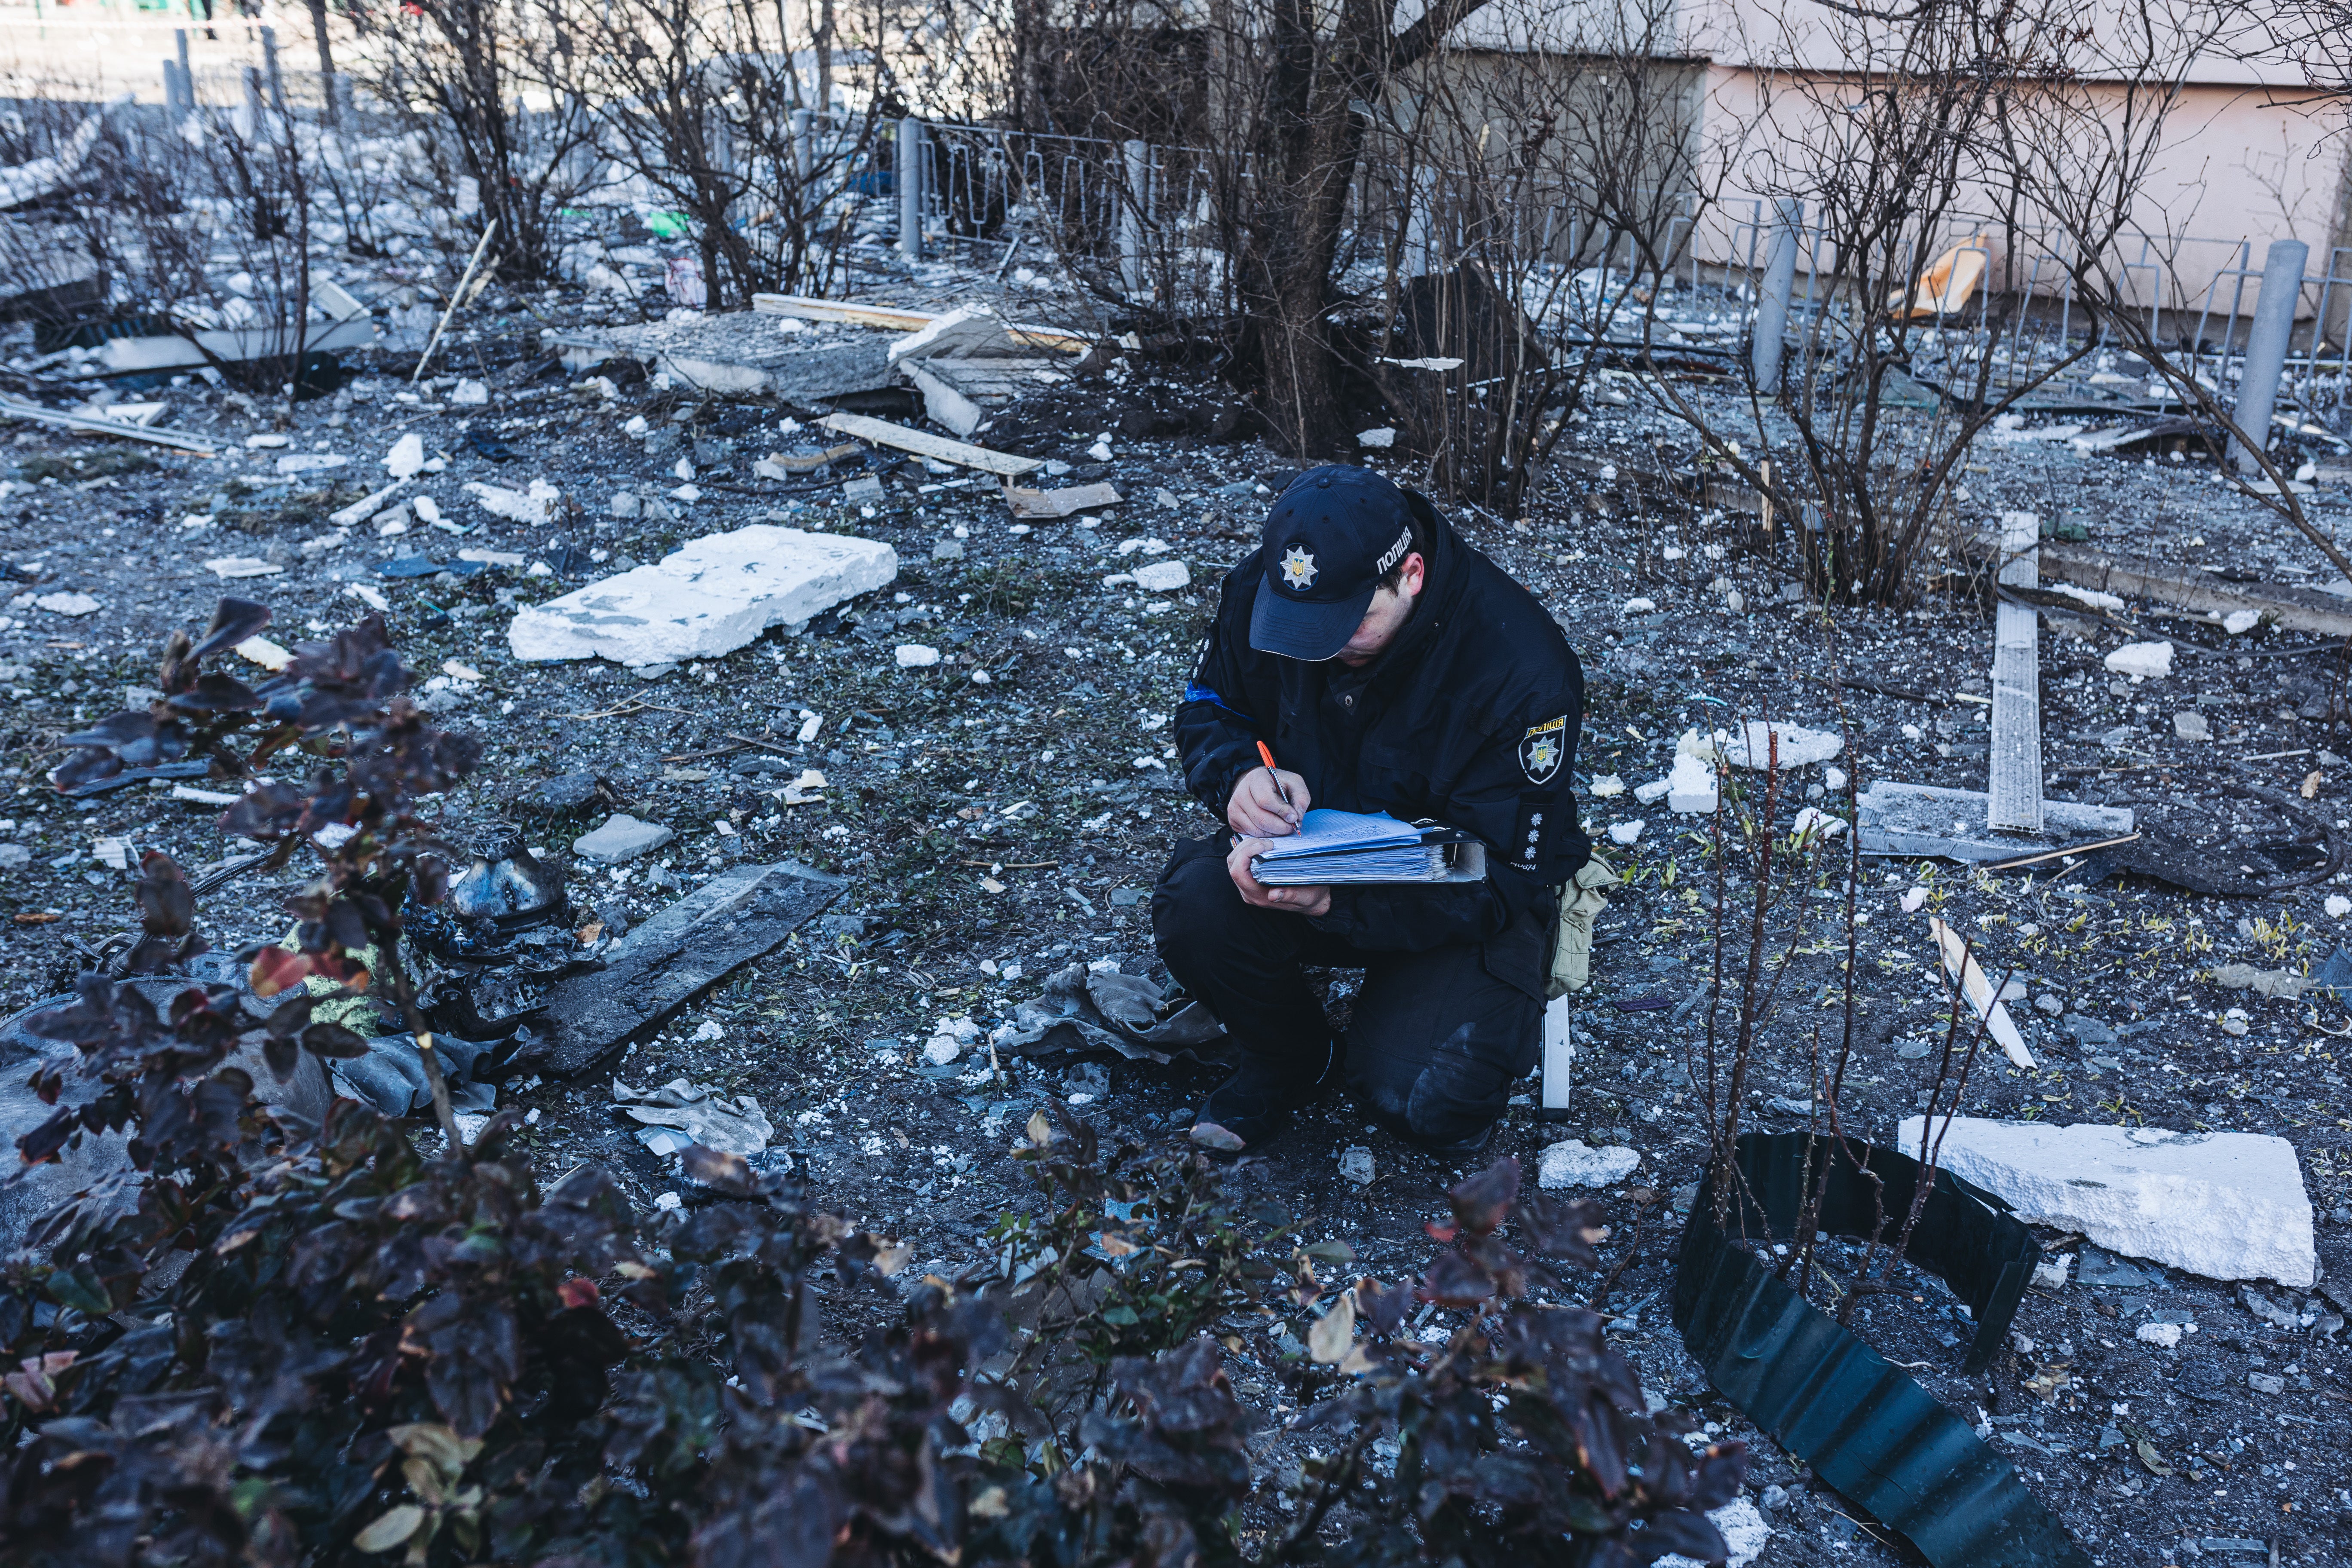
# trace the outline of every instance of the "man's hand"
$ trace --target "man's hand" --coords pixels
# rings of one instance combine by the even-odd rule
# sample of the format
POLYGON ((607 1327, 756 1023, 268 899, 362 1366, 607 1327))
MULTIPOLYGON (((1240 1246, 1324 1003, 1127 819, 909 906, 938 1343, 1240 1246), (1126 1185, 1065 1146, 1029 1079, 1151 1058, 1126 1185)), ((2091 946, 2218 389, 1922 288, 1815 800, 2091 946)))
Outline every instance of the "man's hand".
POLYGON ((1305 779, 1294 773, 1277 770, 1270 776, 1266 769, 1252 767, 1237 782, 1228 804, 1227 818, 1230 828, 1244 837, 1269 838, 1293 835, 1312 801, 1305 779))
POLYGON ((1228 856, 1229 874, 1245 903, 1254 907, 1297 913, 1311 919, 1328 913, 1332 900, 1331 889, 1324 886, 1268 888, 1258 882, 1251 871, 1250 858, 1273 846, 1267 837, 1244 836, 1228 856))

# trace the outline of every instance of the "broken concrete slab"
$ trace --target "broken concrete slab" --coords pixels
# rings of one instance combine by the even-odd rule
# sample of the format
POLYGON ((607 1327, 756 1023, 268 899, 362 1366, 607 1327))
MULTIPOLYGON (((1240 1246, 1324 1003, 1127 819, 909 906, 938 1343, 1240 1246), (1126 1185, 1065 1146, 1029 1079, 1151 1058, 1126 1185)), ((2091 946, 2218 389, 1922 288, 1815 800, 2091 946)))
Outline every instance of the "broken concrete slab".
MULTIPOLYGON (((2293 1145, 2283 1138, 2242 1132, 2199 1133, 2087 1124, 2066 1126, 1957 1117, 1942 1138, 1942 1166, 2003 1198, 2022 1221, 2081 1232, 2101 1247, 2215 1279, 2270 1279, 2305 1289, 2317 1279, 2313 1213, 2293 1145)), ((1897 1131, 1898 1147, 1918 1148, 1923 1118, 1905 1118, 1897 1131)))
POLYGON ((849 598, 887 585, 897 574, 896 552, 883 542, 758 524, 692 542, 661 560, 520 611, 508 634, 510 649, 519 659, 540 661, 604 657, 633 668, 720 656, 750 643, 772 626, 801 623, 849 598))
POLYGON ((2042 835, 1995 833, 1987 826, 1990 803, 1987 793, 1878 781, 1857 798, 1861 852, 1870 856, 1932 857, 1969 861, 1999 861, 2110 840, 2133 832, 2132 810, 2044 799, 2042 835))
POLYGON ((970 437, 990 417, 1045 385, 1070 379, 1055 362, 1038 358, 968 359, 933 358, 900 361, 898 368, 924 395, 926 416, 961 437, 970 437))
POLYGON ((1641 1163, 1638 1152, 1624 1146, 1589 1147, 1580 1140, 1570 1139, 1550 1144, 1542 1150, 1538 1160, 1538 1185, 1545 1189, 1612 1185, 1630 1176, 1641 1163))
MULTIPOLYGON (((194 370, 218 363, 243 363, 286 353, 288 327, 259 326, 233 330, 212 330, 185 334, 108 337, 95 355, 109 375, 140 372, 194 370)), ((315 276, 310 281, 310 320, 304 326, 303 348, 306 354, 366 348, 375 342, 376 331, 370 308, 341 286, 315 276)))
POLYGON ((833 903, 845 883, 793 862, 739 867, 721 874, 633 929, 608 951, 604 970, 558 982, 546 1003, 546 1029, 528 1053, 529 1065, 558 1076, 571 1076, 668 1018, 696 996, 743 965, 773 951, 798 927, 833 903))
POLYGON ((1081 511, 1105 509, 1121 504, 1123 499, 1112 484, 1099 482, 1048 491, 1008 486, 1005 492, 1013 515, 1017 519, 1059 520, 1081 511))
POLYGON ((886 342, 861 334, 829 337, 780 331, 774 318, 750 310, 692 316, 593 331, 563 331, 548 341, 562 355, 566 369, 576 374, 610 358, 635 358, 695 390, 738 395, 751 395, 810 401, 886 388, 896 379, 886 342))
POLYGON ((674 831, 663 825, 643 821, 625 813, 615 813, 595 829, 574 839, 574 854, 606 864, 621 864, 663 847, 673 840, 674 831))

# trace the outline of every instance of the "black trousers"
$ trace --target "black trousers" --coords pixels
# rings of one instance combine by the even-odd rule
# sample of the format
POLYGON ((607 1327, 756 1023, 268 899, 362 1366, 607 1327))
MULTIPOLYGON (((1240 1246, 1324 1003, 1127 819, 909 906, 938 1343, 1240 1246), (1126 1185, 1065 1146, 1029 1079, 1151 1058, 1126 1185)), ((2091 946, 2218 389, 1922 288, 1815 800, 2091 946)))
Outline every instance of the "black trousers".
POLYGON ((1243 901, 1227 871, 1228 834, 1180 843, 1153 891, 1152 914, 1157 950, 1173 975, 1216 1015, 1240 1049, 1276 1068, 1319 1069, 1331 1032, 1320 1002, 1301 973, 1307 965, 1365 970, 1345 1044, 1345 1082, 1365 1117, 1402 1138, 1444 1146, 1478 1135, 1503 1114, 1512 1082, 1534 1069, 1540 1044, 1542 1001, 1487 972, 1482 943, 1455 943, 1412 952, 1364 949, 1318 930, 1299 914, 1253 908, 1243 901))

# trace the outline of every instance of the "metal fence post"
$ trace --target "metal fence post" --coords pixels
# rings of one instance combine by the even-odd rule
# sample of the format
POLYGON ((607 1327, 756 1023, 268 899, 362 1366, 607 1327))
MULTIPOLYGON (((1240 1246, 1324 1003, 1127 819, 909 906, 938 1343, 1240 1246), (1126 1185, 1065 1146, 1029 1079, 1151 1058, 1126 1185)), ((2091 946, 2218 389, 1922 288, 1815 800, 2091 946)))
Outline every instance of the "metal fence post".
POLYGON ((258 31, 263 51, 271 108, 280 114, 284 114, 286 107, 281 72, 274 27, 264 26, 258 31))
POLYGON ((908 261, 919 261, 923 255, 922 222, 924 184, 923 154, 923 123, 918 117, 907 116, 899 121, 896 160, 896 180, 900 205, 898 247, 908 261))
POLYGON ((1122 278, 1127 293, 1131 299, 1142 295, 1146 287, 1144 216, 1150 207, 1150 151, 1144 141, 1129 139, 1123 142, 1123 185, 1119 218, 1119 239, 1122 278))
POLYGON ((1437 180, 1435 170, 1423 165, 1415 170, 1409 192, 1404 249, 1402 270, 1408 277, 1425 276, 1434 270, 1437 180))
POLYGON ((2259 473, 2258 452, 2266 449, 2278 386, 2286 358, 2308 256, 2308 247, 2302 241, 2280 238, 2269 245, 2242 365, 2242 373, 2232 417, 2241 431, 2257 446, 2251 450, 2240 441, 2232 441, 2233 464, 2241 474, 2259 473))
POLYGON ((1751 363, 1758 391, 1768 395, 1777 395, 1780 385, 1782 361, 1802 218, 1802 204, 1791 198, 1780 198, 1774 202, 1774 218, 1752 330, 1751 363))
POLYGON ((258 140, 263 132, 267 110, 262 84, 262 72, 259 67, 246 65, 242 68, 246 125, 243 132, 247 140, 258 140))

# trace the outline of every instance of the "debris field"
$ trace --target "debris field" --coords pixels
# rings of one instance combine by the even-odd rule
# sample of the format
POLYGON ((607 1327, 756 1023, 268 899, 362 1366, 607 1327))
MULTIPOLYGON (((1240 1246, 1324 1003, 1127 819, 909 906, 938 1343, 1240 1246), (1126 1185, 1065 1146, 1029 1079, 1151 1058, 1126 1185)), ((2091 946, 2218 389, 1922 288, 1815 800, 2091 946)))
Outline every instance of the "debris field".
MULTIPOLYGON (((806 1165, 817 1200, 913 1247, 912 1279, 981 1264, 986 1230, 1023 1190, 1005 1152, 1049 1097, 1121 1139, 1181 1139, 1220 1069, 1213 1036, 1179 1027, 1150 934, 1149 891, 1173 841, 1222 827, 1182 787, 1170 725, 1218 588, 1297 463, 1267 450, 1208 374, 1098 331, 1072 294, 937 270, 884 302, 936 314, 985 300, 1007 321, 1052 321, 1090 344, 1014 390, 963 378, 983 417, 955 432, 903 384, 827 398, 703 393, 656 361, 595 356, 576 289, 486 300, 415 387, 378 351, 330 396, 266 405, 192 381, 138 394, 216 456, 17 420, 1 446, 0 1011, 52 997, 133 925, 123 868, 152 847, 196 872, 234 859, 217 780, 161 777, 70 800, 47 785, 60 736, 144 698, 162 643, 229 594, 269 604, 279 646, 382 612, 433 711, 488 745, 474 783, 442 804, 449 837, 494 861, 517 846, 562 881, 565 921, 531 963, 621 962, 679 900, 768 898, 782 864, 803 909, 659 1010, 543 1029, 470 1107, 520 1106, 545 1173, 600 1163, 648 1210, 678 1205, 683 1138, 806 1165), (553 601, 691 552, 753 549, 835 573, 805 598, 752 605, 706 647, 647 635, 612 658, 524 636, 555 626, 553 601), (870 438, 874 421, 1031 461, 1011 475, 870 438)), ((2300 884, 2266 896, 2209 896, 2137 868, 2098 881, 2061 858, 2004 870, 1926 858, 1864 858, 1856 889, 1854 1047, 1837 1111, 1847 1132, 1892 1144, 1933 1083, 1950 1015, 1932 919, 1967 938, 2033 1065, 1986 1044, 1963 1092, 1966 1117, 2112 1130, 2125 1157, 2179 1135, 2258 1133, 2292 1146, 2270 1189, 2148 1184, 2124 1240, 2092 1218, 2037 1224, 2045 1262, 1991 1368, 1961 1373, 1967 1309, 1925 1271, 1855 1312, 1855 1331, 1993 1443, 2099 1563, 2340 1561, 2352 1539, 2345 1324, 2352 1282, 2352 1125, 2340 1059, 2352 1023, 2326 970, 2347 931, 2352 771, 2344 639, 2126 599, 2042 609, 2041 719, 2047 796, 2131 812, 2200 856, 2195 876, 2300 884), (2292 1177, 2317 1219, 2303 1278, 2280 1236, 2243 1277, 2196 1272, 2292 1177)), ((1520 521, 1445 506, 1463 535, 1531 587, 1570 632, 1589 682, 1577 786, 1595 842, 1621 870, 1572 1017, 1577 1056, 1565 1121, 1540 1121, 1530 1079, 1494 1149, 1607 1200, 1612 1332, 1654 1386, 1750 1443, 1765 1564, 1915 1560, 1711 1393, 1669 1319, 1677 1235, 1706 1150, 1706 1037, 1731 1026, 1713 975, 1745 963, 1755 886, 1715 854, 1716 814, 1652 784, 1748 719, 1804 727, 1840 744, 1784 775, 1779 834, 1883 781, 1980 791, 1989 767, 1992 620, 1982 530, 2030 511, 2059 545, 2246 585, 2325 586, 2324 562, 2200 465, 2018 437, 1975 454, 1937 588, 1915 609, 1822 609, 1769 533, 1685 498, 1695 444, 1627 377, 1564 440, 1520 521)), ((1376 1132, 1333 1098, 1232 1177, 1282 1195, 1376 1276, 1419 1265, 1453 1169, 1376 1132)), ((1835 838, 1762 917, 1785 968, 1764 1016, 1744 1128, 1800 1129, 1818 1111, 1811 1065, 1844 1034, 1846 858, 1835 838)), ((1237 1391, 1269 1415, 1294 1408, 1303 1353, 1293 1325, 1275 1317, 1228 1323, 1237 1391)), ((299 862, 276 879, 236 876, 202 902, 201 927, 219 950, 282 935, 299 862)), ((853 322, 805 321, 790 336, 884 348, 898 335, 853 322)), ((2352 499, 2326 469, 2305 504, 2332 530, 2352 499)), ((1270 1426, 1262 1459, 1294 1462, 1307 1445, 1270 1426)), ((678 919, 683 950, 708 954, 716 926, 678 919)))

